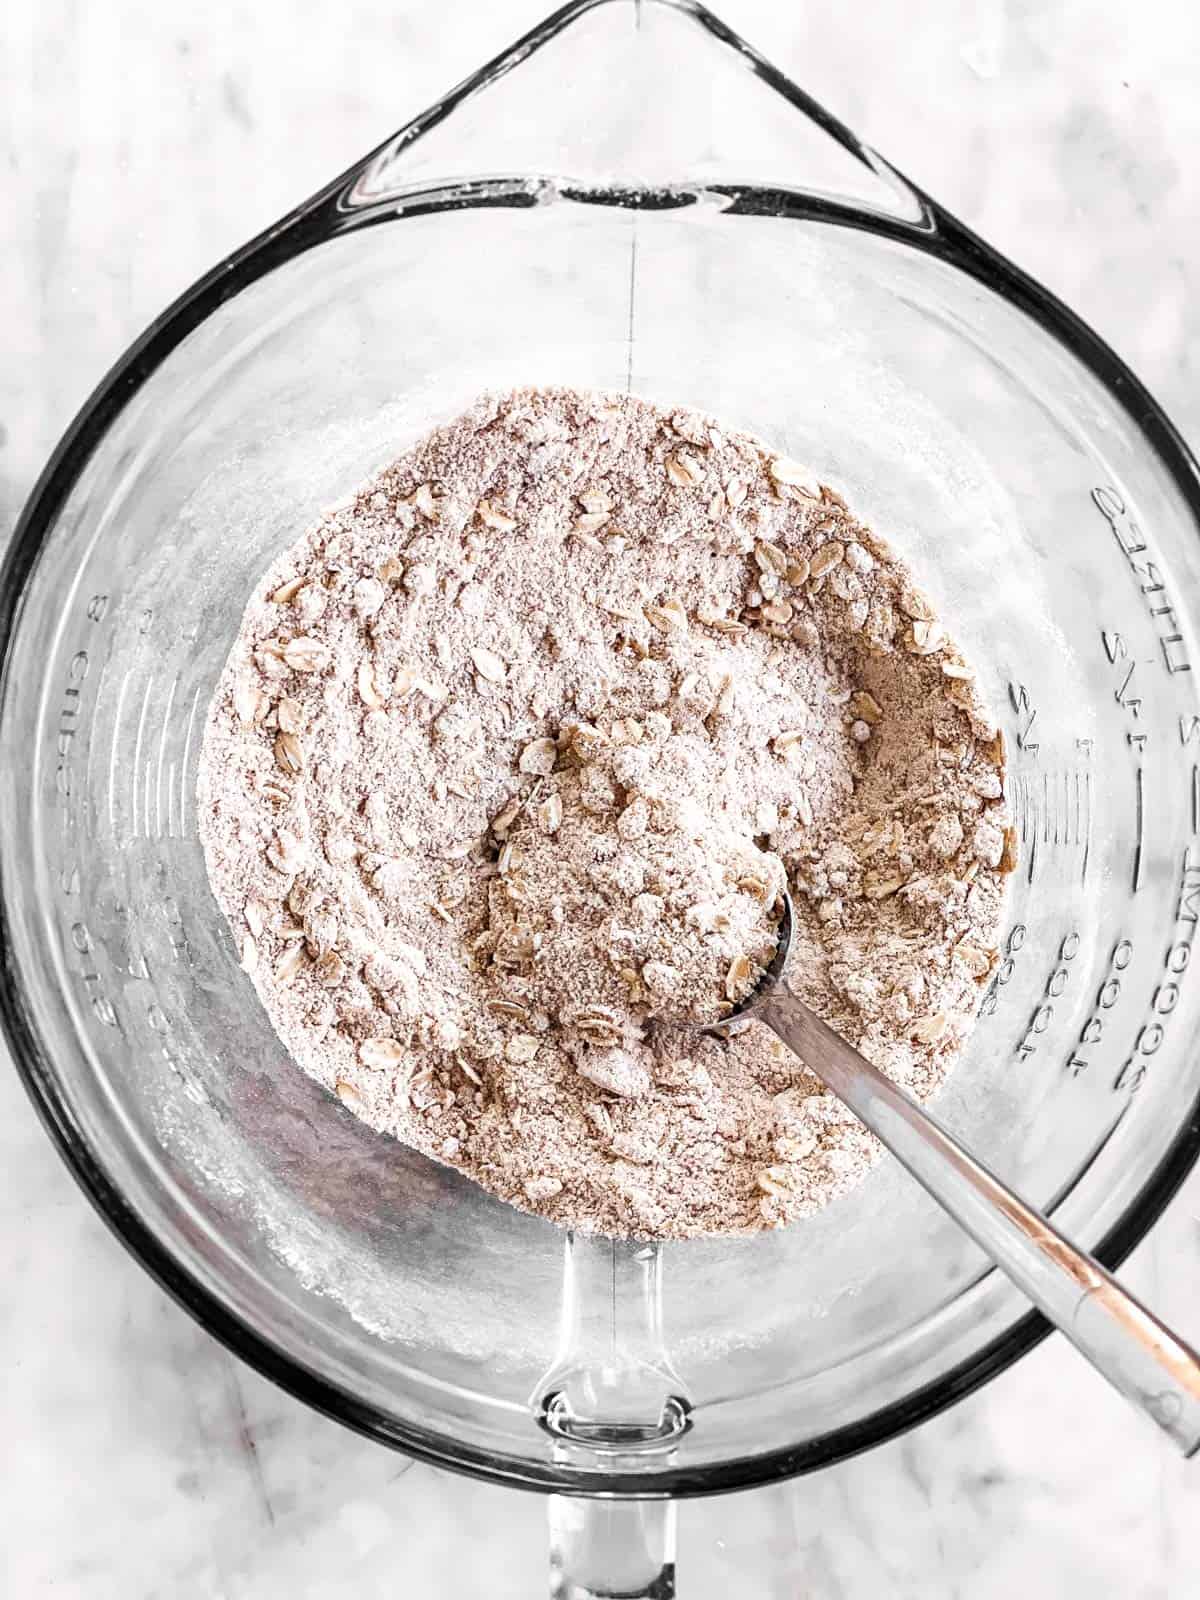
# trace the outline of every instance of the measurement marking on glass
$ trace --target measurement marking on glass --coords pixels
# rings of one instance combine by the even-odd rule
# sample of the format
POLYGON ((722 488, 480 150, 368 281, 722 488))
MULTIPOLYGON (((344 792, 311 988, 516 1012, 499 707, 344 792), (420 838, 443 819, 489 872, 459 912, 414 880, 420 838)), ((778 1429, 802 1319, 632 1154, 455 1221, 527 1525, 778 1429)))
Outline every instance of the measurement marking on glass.
POLYGON ((1134 846, 1132 887, 1135 893, 1140 887, 1143 850, 1144 818, 1144 783, 1143 768, 1139 765, 1136 770, 1135 846, 1134 846))
MULTIPOLYGON (((1032 884, 1038 860, 1039 822, 1036 778, 1032 779, 1027 776, 1013 776, 1011 784, 1016 820, 1022 845, 1029 847, 1022 851, 1026 866, 1027 880, 1032 884)), ((1046 777, 1043 773, 1043 790, 1046 777)))
POLYGON ((139 832, 138 787, 145 725, 153 682, 152 678, 147 681, 137 726, 131 771, 132 777, 131 816, 132 838, 138 838, 139 832))
POLYGON ((180 770, 179 801, 180 837, 187 837, 188 764, 192 748, 193 731, 201 692, 199 686, 194 693, 189 713, 185 735, 180 770))
POLYGON ((125 698, 133 669, 128 669, 122 679, 118 691, 114 717, 109 760, 108 789, 108 808, 110 828, 115 838, 117 826, 116 779, 118 745, 125 698))
MULTIPOLYGON (((1062 825, 1062 811, 1058 804, 1058 797, 1054 802, 1054 844, 1062 843, 1059 833, 1062 825)), ((1067 774, 1062 772, 1062 793, 1066 798, 1067 786, 1067 774)), ((1054 789, 1058 795, 1058 773, 1054 773, 1054 789)))
POLYGON ((155 837, 161 837, 163 832, 163 801, 162 790, 167 741, 170 729, 170 720, 174 699, 180 682, 177 675, 171 683, 162 719, 155 782, 155 837))
POLYGON ((1083 842, 1082 821, 1082 781, 1080 772, 1077 768, 1073 774, 1073 820, 1075 843, 1083 842))
POLYGON ((1081 883, 1086 881, 1090 858, 1091 831, 1092 817, 1091 775, 1090 769, 1084 772, 1084 795, 1085 817, 1084 847, 1081 870, 1081 883))

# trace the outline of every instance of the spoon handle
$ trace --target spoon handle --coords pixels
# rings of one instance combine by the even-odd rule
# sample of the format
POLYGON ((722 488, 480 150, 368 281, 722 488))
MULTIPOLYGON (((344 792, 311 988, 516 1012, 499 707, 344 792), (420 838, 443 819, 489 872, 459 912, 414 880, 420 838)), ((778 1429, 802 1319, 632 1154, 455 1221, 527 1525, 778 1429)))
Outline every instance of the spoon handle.
POLYGON ((811 1011, 784 983, 778 984, 755 1010, 755 1017, 769 1026, 881 1141, 923 1187, 1103 1375, 1190 1456, 1200 1445, 1200 1358, 1121 1286, 1098 1262, 1069 1243, 1045 1218, 1025 1204, 958 1143, 948 1131, 811 1011))

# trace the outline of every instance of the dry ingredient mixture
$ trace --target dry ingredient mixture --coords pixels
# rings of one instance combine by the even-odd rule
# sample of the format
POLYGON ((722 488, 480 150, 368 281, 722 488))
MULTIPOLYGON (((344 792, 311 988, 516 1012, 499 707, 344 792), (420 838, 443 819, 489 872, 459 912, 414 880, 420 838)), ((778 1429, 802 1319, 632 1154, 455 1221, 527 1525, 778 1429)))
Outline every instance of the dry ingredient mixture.
POLYGON ((727 1042, 700 1036, 694 1024, 728 1013, 770 957, 784 873, 796 899, 792 970, 806 1000, 919 1099, 937 1089, 958 1052, 995 959, 1004 884, 1016 847, 1003 796, 1003 738, 976 693, 972 671, 889 546, 802 466, 692 410, 670 412, 630 396, 531 388, 485 399, 414 447, 278 559, 253 595, 209 712, 199 782, 201 829, 211 881, 270 1019, 297 1062, 369 1124, 464 1172, 512 1204, 593 1232, 675 1238, 779 1226, 816 1209, 860 1179, 879 1153, 874 1140, 766 1030, 753 1023, 727 1042))

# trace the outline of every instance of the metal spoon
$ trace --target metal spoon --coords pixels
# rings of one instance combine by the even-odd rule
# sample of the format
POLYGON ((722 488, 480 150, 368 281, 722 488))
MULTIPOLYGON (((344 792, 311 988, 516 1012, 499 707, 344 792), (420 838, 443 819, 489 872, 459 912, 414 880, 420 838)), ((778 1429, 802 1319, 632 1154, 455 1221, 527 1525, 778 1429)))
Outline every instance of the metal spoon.
POLYGON ((731 1025, 750 1017, 768 1026, 895 1156, 906 1169, 1076 1347, 1117 1388, 1165 1432, 1188 1457, 1200 1446, 1200 1358, 1131 1295, 1094 1258, 1072 1245, 1043 1216, 1022 1201, 972 1155, 945 1128, 818 1017, 790 986, 787 968, 793 925, 793 904, 786 892, 775 957, 755 988, 730 1017, 708 1031, 723 1035, 731 1025))

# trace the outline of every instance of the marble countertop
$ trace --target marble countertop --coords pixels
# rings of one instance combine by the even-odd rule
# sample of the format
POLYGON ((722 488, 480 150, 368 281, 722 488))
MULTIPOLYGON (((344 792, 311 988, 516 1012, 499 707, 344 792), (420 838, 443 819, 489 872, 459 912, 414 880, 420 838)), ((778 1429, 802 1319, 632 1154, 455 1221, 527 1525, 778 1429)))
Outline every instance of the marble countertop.
MULTIPOLYGON (((127 1257, 87 1206, 44 1136, 11 1071, 0 1071, 0 1366, 4 1380, 2 1592, 19 1600, 62 1595, 77 1600, 273 1600, 277 1597, 523 1596, 544 1592, 544 1509, 537 1499, 455 1478, 388 1453, 311 1413, 239 1364, 195 1326, 127 1257)), ((0 160, 7 197, 0 226, 0 533, 6 533, 45 455, 100 374, 153 315, 199 273, 541 16, 539 0, 348 0, 340 7, 239 0, 215 8, 170 1, 8 0, 0 17, 0 160)), ((914 177, 1086 315, 1140 373, 1193 443, 1200 442, 1200 106, 1194 94, 1200 12, 1172 1, 942 0, 776 6, 769 0, 722 0, 726 18, 914 177)), ((816 1478, 681 1508, 681 1592, 691 1600, 737 1595, 835 1600, 998 1600, 1088 1595, 1100 1600, 1160 1600, 1192 1591, 1197 1480, 1056 1337, 969 1400, 918 1431, 816 1478)), ((1200 1175, 1195 1175, 1125 1271, 1131 1285, 1183 1329, 1200 1335, 1200 1175)))

